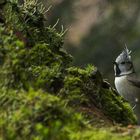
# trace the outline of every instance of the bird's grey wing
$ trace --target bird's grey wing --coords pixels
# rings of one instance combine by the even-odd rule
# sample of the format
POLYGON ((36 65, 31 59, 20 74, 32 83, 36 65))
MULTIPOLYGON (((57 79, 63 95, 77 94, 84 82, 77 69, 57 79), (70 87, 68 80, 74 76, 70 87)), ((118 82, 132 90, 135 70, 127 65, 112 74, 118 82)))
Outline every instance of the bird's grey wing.
POLYGON ((127 77, 127 79, 130 83, 131 84, 134 86, 138 87, 139 89, 140 87, 140 80, 136 79, 138 78, 131 77, 127 77))

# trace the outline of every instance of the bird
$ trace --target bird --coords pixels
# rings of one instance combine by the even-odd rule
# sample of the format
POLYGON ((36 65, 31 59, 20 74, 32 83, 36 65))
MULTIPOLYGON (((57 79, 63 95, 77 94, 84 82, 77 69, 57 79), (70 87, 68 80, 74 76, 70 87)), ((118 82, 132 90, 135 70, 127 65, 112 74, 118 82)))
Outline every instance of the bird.
POLYGON ((127 47, 119 54, 114 63, 115 81, 114 80, 116 89, 120 95, 124 97, 124 99, 125 99, 129 102, 133 109, 134 113, 135 114, 137 118, 138 124, 140 124, 140 80, 139 80, 136 72, 135 71, 135 70, 131 56, 131 51, 129 51, 127 47))

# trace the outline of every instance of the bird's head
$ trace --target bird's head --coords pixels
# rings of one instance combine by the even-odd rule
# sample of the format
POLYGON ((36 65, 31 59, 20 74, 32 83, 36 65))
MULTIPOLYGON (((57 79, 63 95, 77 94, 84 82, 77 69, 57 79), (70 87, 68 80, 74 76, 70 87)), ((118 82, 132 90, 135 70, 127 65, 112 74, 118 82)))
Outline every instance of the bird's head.
POLYGON ((131 50, 130 52, 127 47, 126 47, 116 59, 114 63, 114 66, 115 76, 121 76, 130 74, 135 72, 134 69, 132 60, 130 54, 131 54, 131 50))

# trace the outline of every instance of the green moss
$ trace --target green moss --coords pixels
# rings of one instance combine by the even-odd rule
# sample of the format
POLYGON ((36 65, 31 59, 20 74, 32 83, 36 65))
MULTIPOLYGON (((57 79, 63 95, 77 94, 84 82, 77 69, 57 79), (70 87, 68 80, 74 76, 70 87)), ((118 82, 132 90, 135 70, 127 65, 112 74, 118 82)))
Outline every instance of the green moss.
POLYGON ((65 139, 72 140, 96 140, 97 138, 100 140, 110 140, 108 139, 115 140, 119 139, 122 140, 130 140, 133 138, 129 135, 124 137, 120 135, 115 134, 112 134, 110 129, 105 130, 101 129, 102 130, 95 129, 86 124, 85 120, 83 118, 79 113, 75 113, 73 109, 70 108, 65 106, 65 102, 63 101, 59 98, 48 93, 41 91, 42 90, 37 91, 31 90, 29 92, 21 91, 23 90, 18 91, 12 90, 7 91, 5 90, 1 90, 0 93, 0 106, 1 104, 0 113, 0 131, 1 129, 0 138, 3 140, 8 139, 6 140, 13 139, 25 139, 38 139, 42 140, 46 139, 65 140, 65 139))
MULTIPOLYGON (((87 107, 94 112, 93 106, 95 107, 104 113, 107 117, 113 121, 127 125, 136 123, 136 120, 130 105, 111 88, 111 86, 104 82, 100 73, 96 67, 89 65, 87 68, 83 69, 76 67, 71 67, 71 61, 72 59, 70 55, 62 49, 63 41, 63 31, 59 33, 52 27, 46 25, 46 20, 44 17, 43 12, 35 1, 25 1, 24 5, 21 6, 17 4, 16 0, 9 0, 4 4, 2 6, 2 16, 4 23, 0 25, 0 106, 1 104, 0 113, 0 139, 30 139, 41 140, 45 139, 60 140, 92 140, 96 139, 103 140, 113 139, 111 140, 122 139, 118 134, 112 134, 111 130, 98 130, 87 124, 95 118, 91 116, 87 119, 82 111, 78 108, 87 107), (78 109, 79 113, 76 113, 78 109)), ((124 139, 129 139, 133 137, 128 135, 124 139)))
POLYGON ((133 113, 133 111, 129 103, 125 101, 124 100, 121 96, 118 95, 118 96, 114 94, 114 92, 110 89, 112 88, 108 89, 101 88, 101 90, 99 94, 100 94, 100 102, 102 107, 101 107, 108 116, 110 116, 111 119, 116 120, 116 122, 126 124, 128 124, 128 122, 131 124, 136 123, 136 117, 133 113))
POLYGON ((93 105, 99 108, 110 118, 114 121, 118 123, 129 124, 135 124, 136 122, 136 118, 130 105, 110 87, 110 85, 107 85, 107 87, 104 87, 104 83, 105 84, 100 74, 97 70, 97 69, 92 66, 89 66, 85 69, 83 69, 72 67, 68 69, 68 75, 65 77, 64 82, 64 88, 61 89, 60 94, 61 95, 62 95, 64 99, 68 100, 68 103, 73 106, 78 106, 78 107, 83 105, 86 106, 93 106, 93 105))
POLYGON ((43 44, 37 44, 30 48, 27 48, 24 43, 24 42, 20 41, 18 37, 11 31, 13 30, 7 30, 7 33, 5 33, 6 30, 7 29, 1 26, 1 30, 0 33, 2 37, 1 40, 0 54, 1 60, 1 86, 4 86, 18 88, 24 88, 27 90, 30 86, 34 86, 41 87, 45 89, 50 89, 56 91, 57 91, 57 89, 61 88, 62 82, 64 75, 66 67, 67 68, 71 61, 71 56, 69 55, 60 48, 60 50, 56 51, 58 52, 52 51, 52 47, 56 48, 51 43, 49 44, 41 43, 43 44), (3 78, 5 79, 3 82, 3 78), (61 84, 56 84, 59 83, 61 84))
MULTIPOLYGON (((76 129, 81 129, 84 124, 82 121, 82 117, 78 114, 74 113, 69 107, 69 110, 64 107, 64 102, 62 101, 57 97, 51 95, 47 93, 43 93, 42 91, 36 91, 31 90, 27 93, 23 91, 20 91, 10 90, 6 92, 1 90, 0 98, 1 102, 0 101, 1 106, 0 113, 0 129, 2 133, 1 136, 4 139, 18 139, 22 136, 23 139, 27 139, 26 138, 30 139, 33 137, 38 136, 49 139, 50 138, 57 138, 61 139, 66 131, 66 127, 72 131, 76 129), (61 130, 63 134, 58 136, 57 135, 61 130), (62 125, 65 124, 65 126, 62 125), (43 134, 42 136, 40 135, 43 134)), ((66 138, 69 136, 67 135, 64 137, 66 138)))

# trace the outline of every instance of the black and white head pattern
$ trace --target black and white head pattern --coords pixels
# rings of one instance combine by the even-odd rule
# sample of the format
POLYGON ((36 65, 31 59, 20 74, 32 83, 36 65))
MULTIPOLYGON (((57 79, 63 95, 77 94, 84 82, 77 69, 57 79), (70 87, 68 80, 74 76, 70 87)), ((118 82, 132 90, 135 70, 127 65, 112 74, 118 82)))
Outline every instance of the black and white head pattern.
POLYGON ((130 52, 127 47, 122 51, 122 52, 116 59, 114 63, 114 66, 115 76, 120 76, 127 75, 133 73, 134 73, 134 69, 132 60, 130 54, 131 54, 131 50, 130 52))

